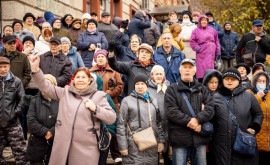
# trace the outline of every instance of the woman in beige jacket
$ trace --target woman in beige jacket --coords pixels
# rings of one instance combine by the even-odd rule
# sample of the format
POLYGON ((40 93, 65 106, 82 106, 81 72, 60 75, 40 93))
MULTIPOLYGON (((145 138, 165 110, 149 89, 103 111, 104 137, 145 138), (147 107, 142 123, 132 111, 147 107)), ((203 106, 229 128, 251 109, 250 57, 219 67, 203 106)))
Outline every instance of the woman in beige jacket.
POLYGON ((90 113, 94 113, 96 129, 100 129, 100 119, 106 124, 112 124, 116 119, 116 114, 110 106, 104 92, 100 91, 97 91, 97 85, 91 76, 88 68, 80 68, 75 72, 73 81, 70 86, 66 86, 63 88, 53 86, 45 80, 43 73, 39 68, 40 57, 38 56, 31 60, 32 70, 32 77, 37 84, 40 91, 44 93, 50 98, 59 101, 59 110, 55 128, 54 142, 49 165, 84 165, 89 164, 97 165, 99 157, 99 149, 98 149, 96 136, 94 132, 90 113))

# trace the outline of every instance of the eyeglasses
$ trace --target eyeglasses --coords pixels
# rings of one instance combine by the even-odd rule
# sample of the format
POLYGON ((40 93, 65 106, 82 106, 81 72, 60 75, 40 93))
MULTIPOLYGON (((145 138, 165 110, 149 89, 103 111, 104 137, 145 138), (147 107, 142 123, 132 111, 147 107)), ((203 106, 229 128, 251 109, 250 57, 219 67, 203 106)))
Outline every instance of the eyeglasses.
POLYGON ((62 23, 60 21, 56 21, 53 23, 62 23))

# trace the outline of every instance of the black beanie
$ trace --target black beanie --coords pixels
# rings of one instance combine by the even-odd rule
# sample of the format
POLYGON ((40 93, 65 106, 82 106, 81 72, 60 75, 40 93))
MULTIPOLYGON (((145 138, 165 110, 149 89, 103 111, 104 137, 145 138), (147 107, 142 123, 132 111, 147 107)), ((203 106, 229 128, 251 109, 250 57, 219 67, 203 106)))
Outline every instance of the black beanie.
POLYGON ((90 19, 86 22, 88 23, 86 24, 88 28, 88 24, 92 22, 93 23, 96 25, 97 28, 98 24, 96 20, 94 19, 90 19))
POLYGON ((33 37, 29 36, 25 36, 23 39, 22 44, 25 45, 23 44, 27 41, 31 41, 35 47, 35 41, 33 37))
POLYGON ((213 16, 212 12, 208 11, 209 12, 205 13, 206 16, 210 15, 210 16, 214 17, 213 16))
POLYGON ((21 20, 16 20, 18 19, 14 20, 12 24, 12 28, 14 29, 15 24, 19 23, 19 25, 20 23, 23 28, 23 24, 21 20))
POLYGON ((149 79, 146 75, 142 74, 137 74, 134 79, 133 81, 134 83, 134 87, 135 89, 135 84, 138 82, 143 82, 148 86, 149 85, 148 80, 149 79))
POLYGON ((239 71, 235 68, 231 68, 233 67, 230 68, 224 73, 222 78, 224 79, 226 77, 233 77, 237 79, 237 81, 238 79, 240 83, 241 81, 241 75, 239 71))
POLYGON ((35 22, 36 17, 35 19, 35 17, 32 13, 28 12, 30 13, 26 13, 23 18, 23 21, 25 21, 27 17, 32 17, 35 22))

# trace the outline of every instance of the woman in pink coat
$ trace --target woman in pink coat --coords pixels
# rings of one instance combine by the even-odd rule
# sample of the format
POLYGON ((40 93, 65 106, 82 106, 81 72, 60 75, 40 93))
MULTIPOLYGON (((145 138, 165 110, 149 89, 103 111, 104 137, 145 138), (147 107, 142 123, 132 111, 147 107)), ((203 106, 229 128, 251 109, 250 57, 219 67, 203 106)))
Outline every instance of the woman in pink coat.
POLYGON ((205 71, 209 69, 214 69, 214 64, 216 56, 220 56, 220 47, 217 33, 213 27, 208 26, 208 21, 209 23, 208 17, 205 15, 200 15, 198 21, 198 26, 197 28, 193 30, 190 41, 190 44, 192 48, 196 53, 196 69, 197 67, 196 77, 200 80, 198 81, 202 80, 205 71))
POLYGON ((70 86, 66 86, 63 88, 53 86, 45 80, 43 73, 39 68, 39 56, 34 58, 31 63, 33 72, 32 77, 38 86, 39 90, 50 98, 59 101, 59 110, 57 120, 55 126, 55 132, 53 145, 49 165, 88 165, 86 164, 98 165, 99 155, 99 150, 97 146, 97 141, 96 136, 93 131, 93 126, 90 113, 94 113, 96 127, 99 131, 100 125, 100 120, 109 125, 113 123, 116 119, 116 114, 110 106, 104 92, 100 91, 97 91, 97 85, 91 76, 88 68, 79 68, 74 74, 74 80, 70 86))

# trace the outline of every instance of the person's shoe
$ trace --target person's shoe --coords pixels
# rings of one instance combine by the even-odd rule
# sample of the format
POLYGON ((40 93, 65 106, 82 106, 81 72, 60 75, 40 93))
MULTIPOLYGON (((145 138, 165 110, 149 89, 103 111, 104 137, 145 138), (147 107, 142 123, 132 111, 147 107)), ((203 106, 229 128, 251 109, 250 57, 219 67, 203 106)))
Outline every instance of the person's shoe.
POLYGON ((116 158, 115 160, 115 164, 116 163, 122 162, 122 158, 116 158))

